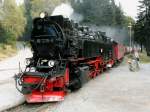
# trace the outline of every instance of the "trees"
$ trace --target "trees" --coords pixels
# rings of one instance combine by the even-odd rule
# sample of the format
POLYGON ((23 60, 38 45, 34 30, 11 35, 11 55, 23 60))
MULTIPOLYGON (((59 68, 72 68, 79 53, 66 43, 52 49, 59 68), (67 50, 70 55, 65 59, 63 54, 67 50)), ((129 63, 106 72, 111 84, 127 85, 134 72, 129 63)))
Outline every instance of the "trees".
POLYGON ((135 32, 134 35, 135 38, 134 38, 137 43, 141 44, 141 47, 143 44, 146 48, 148 55, 150 55, 150 48, 149 44, 150 40, 150 31, 149 33, 150 29, 150 1, 148 0, 142 0, 140 1, 139 1, 141 5, 139 6, 139 10, 138 19, 135 25, 134 32, 135 32))
POLYGON ((118 6, 116 5, 114 0, 81 0, 83 1, 77 0, 71 0, 72 5, 76 12, 77 12, 83 15, 84 17, 84 18, 83 22, 88 23, 93 23, 98 25, 115 26, 123 26, 125 22, 125 17, 123 12, 121 8, 121 5, 118 6))
POLYGON ((16 6, 16 4, 14 0, 5 0, 4 3, 2 10, 3 10, 3 14, 1 15, 3 19, 1 20, 0 21, 0 30, 1 28, 0 36, 1 40, 0 38, 0 43, 13 44, 15 41, 16 40, 23 35, 25 24, 26 26, 26 18, 24 16, 24 8, 20 6, 16 6))

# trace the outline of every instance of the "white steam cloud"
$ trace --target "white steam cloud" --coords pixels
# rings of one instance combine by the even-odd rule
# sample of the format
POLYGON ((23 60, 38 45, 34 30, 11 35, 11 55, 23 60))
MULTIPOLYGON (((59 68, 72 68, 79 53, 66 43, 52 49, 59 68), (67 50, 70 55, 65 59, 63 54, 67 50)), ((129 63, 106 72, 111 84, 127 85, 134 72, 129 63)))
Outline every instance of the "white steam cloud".
POLYGON ((62 3, 62 4, 56 7, 52 13, 52 17, 54 15, 62 15, 67 18, 69 18, 72 14, 74 12, 72 7, 68 4, 66 4, 62 3))
POLYGON ((129 37, 128 30, 126 28, 114 27, 104 26, 100 26, 90 25, 91 28, 96 31, 101 31, 106 33, 106 36, 110 37, 116 41, 120 43, 127 43, 129 41, 129 37))
POLYGON ((78 23, 83 20, 83 16, 80 14, 75 12, 74 11, 70 17, 70 19, 71 19, 78 23))
POLYGON ((52 13, 52 16, 57 15, 62 15, 63 17, 71 19, 75 21, 75 22, 79 22, 83 20, 83 16, 82 15, 75 12, 74 11, 74 10, 70 4, 66 3, 62 3, 62 4, 56 7, 52 13))

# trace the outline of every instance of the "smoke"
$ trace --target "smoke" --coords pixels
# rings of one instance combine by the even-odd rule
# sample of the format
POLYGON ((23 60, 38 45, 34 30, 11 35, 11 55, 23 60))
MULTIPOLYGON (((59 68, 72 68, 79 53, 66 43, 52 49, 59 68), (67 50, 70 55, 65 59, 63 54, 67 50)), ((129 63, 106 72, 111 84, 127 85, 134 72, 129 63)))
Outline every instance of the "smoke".
MULTIPOLYGON (((128 31, 126 28, 114 27, 103 26, 89 25, 92 30, 106 32, 106 36, 110 37, 116 41, 120 43, 128 43, 129 38, 128 31)), ((56 7, 52 13, 52 15, 61 15, 66 18, 68 18, 72 20, 73 20, 78 23, 83 20, 83 16, 80 14, 75 12, 71 5, 68 3, 62 3, 62 4, 56 7)))
POLYGON ((74 11, 70 17, 70 19, 71 19, 78 23, 82 21, 83 20, 83 16, 80 14, 75 12, 74 11))
POLYGON ((74 12, 72 7, 68 4, 62 3, 62 4, 56 7, 52 13, 52 17, 54 15, 62 15, 67 18, 69 18, 72 14, 74 12))
POLYGON ((66 18, 68 18, 75 21, 75 22, 79 22, 83 20, 83 16, 82 15, 75 12, 74 13, 74 9, 72 7, 69 3, 62 3, 62 4, 56 7, 52 13, 52 16, 57 15, 61 15, 66 18))
POLYGON ((102 26, 96 26, 92 25, 90 26, 93 30, 98 31, 106 32, 106 36, 110 37, 111 38, 120 43, 127 44, 128 44, 129 38, 129 36, 128 29, 124 28, 116 27, 102 26))

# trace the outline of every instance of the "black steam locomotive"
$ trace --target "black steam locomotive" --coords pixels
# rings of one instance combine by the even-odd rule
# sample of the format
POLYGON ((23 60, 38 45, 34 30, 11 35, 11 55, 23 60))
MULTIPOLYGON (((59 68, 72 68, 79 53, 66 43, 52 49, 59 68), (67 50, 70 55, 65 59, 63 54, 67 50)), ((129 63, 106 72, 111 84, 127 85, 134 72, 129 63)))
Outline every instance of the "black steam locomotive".
POLYGON ((78 24, 76 24, 66 18, 63 18, 63 16, 52 16, 42 19, 37 17, 34 21, 33 29, 31 39, 31 43, 34 57, 35 65, 37 61, 38 63, 39 58, 51 60, 65 59, 74 58, 72 59, 79 58, 83 58, 81 57, 89 58, 98 56, 103 54, 108 56, 109 52, 111 52, 111 46, 112 42, 110 38, 108 38, 100 32, 93 32, 88 30, 88 27, 78 27, 78 24), (103 48, 106 50, 102 53, 101 53, 99 48, 103 48))
POLYGON ((26 100, 30 103, 37 102, 60 101, 64 99, 64 97, 68 90, 74 91, 82 87, 82 85, 86 82, 91 78, 93 78, 108 68, 114 65, 118 61, 119 61, 123 58, 125 50, 123 46, 119 45, 118 43, 114 41, 110 38, 106 37, 104 33, 99 31, 95 32, 85 26, 80 26, 72 21, 62 16, 49 16, 45 13, 41 13, 41 17, 33 19, 33 26, 31 38, 30 42, 33 53, 33 57, 27 59, 27 65, 25 70, 23 73, 19 73, 16 77, 16 83, 22 87, 20 91, 17 85, 18 90, 26 96, 26 100))

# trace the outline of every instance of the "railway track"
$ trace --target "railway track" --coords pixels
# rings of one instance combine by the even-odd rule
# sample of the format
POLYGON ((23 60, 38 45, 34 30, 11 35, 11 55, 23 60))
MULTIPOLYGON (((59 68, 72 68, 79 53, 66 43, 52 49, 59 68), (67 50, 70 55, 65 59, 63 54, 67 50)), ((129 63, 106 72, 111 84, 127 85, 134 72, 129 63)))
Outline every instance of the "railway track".
POLYGON ((53 103, 45 103, 31 104, 25 103, 16 107, 3 111, 1 112, 44 112, 49 108, 54 107, 52 106, 57 106, 55 105, 59 103, 60 102, 55 102, 53 103))

